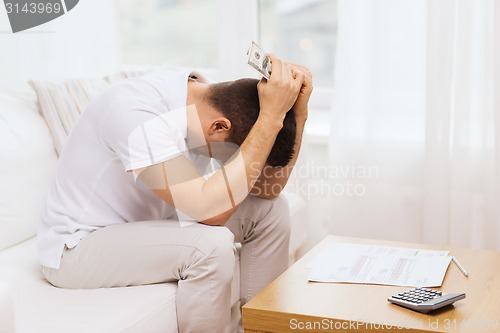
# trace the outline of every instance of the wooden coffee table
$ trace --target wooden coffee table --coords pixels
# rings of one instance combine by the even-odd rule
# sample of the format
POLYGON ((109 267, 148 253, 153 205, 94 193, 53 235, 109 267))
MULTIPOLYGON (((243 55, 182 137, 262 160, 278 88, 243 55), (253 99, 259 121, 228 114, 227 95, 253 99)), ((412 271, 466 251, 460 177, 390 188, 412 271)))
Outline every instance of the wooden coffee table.
POLYGON ((457 248, 451 248, 417 244, 329 236, 320 243, 243 307, 243 326, 246 333, 281 332, 471 332, 500 332, 500 252, 457 248), (388 303, 386 297, 411 288, 405 287, 332 283, 316 283, 308 281, 309 268, 306 266, 313 260, 317 253, 331 241, 348 242, 439 250, 449 250, 451 255, 455 255, 469 272, 469 278, 465 277, 453 263, 450 264, 441 288, 436 288, 447 293, 466 292, 466 299, 430 314, 422 314, 388 303))

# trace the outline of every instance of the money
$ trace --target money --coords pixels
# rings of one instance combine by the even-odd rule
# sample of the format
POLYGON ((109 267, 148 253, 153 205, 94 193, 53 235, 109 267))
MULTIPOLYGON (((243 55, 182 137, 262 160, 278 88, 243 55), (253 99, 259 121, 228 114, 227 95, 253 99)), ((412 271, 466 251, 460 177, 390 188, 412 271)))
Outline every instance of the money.
POLYGON ((271 62, 269 57, 263 50, 256 42, 252 41, 247 53, 248 57, 248 64, 252 67, 256 69, 259 73, 267 79, 269 79, 271 74, 271 62))

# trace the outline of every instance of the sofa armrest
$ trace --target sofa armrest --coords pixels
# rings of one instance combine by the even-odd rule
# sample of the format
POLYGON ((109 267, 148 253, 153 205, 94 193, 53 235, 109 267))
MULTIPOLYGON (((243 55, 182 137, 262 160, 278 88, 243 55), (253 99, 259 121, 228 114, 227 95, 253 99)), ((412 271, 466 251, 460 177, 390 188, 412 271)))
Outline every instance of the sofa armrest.
POLYGON ((302 197, 295 193, 287 192, 286 195, 290 209, 291 227, 290 243, 289 254, 289 263, 291 264, 298 260, 300 256, 300 250, 306 243, 308 235, 308 215, 307 206, 305 201, 302 197))
POLYGON ((15 333, 15 324, 13 304, 12 297, 9 286, 6 284, 0 284, 0 333, 15 333))

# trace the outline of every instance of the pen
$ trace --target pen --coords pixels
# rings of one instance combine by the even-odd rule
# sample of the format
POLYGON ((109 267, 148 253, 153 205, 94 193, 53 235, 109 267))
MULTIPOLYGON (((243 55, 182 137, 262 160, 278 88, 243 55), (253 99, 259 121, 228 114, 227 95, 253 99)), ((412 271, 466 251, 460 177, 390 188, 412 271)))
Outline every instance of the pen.
POLYGON ((467 277, 468 277, 468 273, 455 256, 452 256, 452 260, 463 274, 467 277))

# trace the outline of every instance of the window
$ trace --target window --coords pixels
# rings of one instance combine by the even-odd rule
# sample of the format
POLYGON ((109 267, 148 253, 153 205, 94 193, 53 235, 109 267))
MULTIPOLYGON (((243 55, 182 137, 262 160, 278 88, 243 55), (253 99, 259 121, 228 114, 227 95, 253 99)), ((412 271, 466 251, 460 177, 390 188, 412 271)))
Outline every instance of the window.
POLYGON ((296 63, 305 64, 313 73, 316 87, 333 87, 333 71, 337 24, 337 0, 259 0, 260 35, 262 47, 276 55, 296 63))
POLYGON ((332 95, 337 24, 337 0, 114 0, 117 13, 119 39, 123 65, 142 66, 165 64, 209 69, 209 76, 217 81, 230 80, 246 76, 259 77, 246 63, 246 52, 251 40, 256 40, 267 51, 272 52, 284 59, 306 65, 313 72, 315 90, 310 103, 311 110, 330 110, 332 95))
POLYGON ((131 65, 153 65, 166 64, 178 66, 189 66, 211 68, 216 67, 218 62, 217 9, 217 0, 114 0, 118 15, 118 31, 123 64, 131 65), (190 50, 184 53, 180 50, 190 50))

